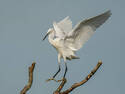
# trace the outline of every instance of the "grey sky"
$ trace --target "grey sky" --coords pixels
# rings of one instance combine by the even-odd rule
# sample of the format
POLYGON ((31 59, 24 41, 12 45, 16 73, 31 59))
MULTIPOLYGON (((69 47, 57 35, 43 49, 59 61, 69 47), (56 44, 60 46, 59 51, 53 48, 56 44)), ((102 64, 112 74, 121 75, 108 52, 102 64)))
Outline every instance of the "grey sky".
MULTIPOLYGON (((55 90, 58 85, 57 83, 53 82, 46 83, 45 80, 52 76, 57 70, 58 65, 57 64, 57 54, 56 50, 51 47, 47 40, 42 43, 42 38, 45 34, 48 28, 52 27, 52 21, 59 21, 65 17, 70 16, 74 26, 77 22, 89 17, 93 17, 110 9, 112 11, 112 15, 108 21, 100 27, 94 35, 84 46, 77 54, 81 58, 78 60, 68 61, 68 67, 69 69, 66 77, 68 81, 64 89, 70 86, 75 82, 79 81, 85 77, 97 63, 97 61, 101 59, 103 62, 103 64, 96 74, 84 85, 74 90, 71 94, 103 94, 125 94, 125 80, 124 82, 125 77, 124 72, 125 74, 125 64, 124 60, 125 54, 125 31, 124 27, 125 18, 124 20, 125 14, 125 0, 0 0, 0 94, 19 94, 20 91, 24 86, 27 82, 28 76, 28 68, 34 60, 37 63, 35 68, 34 75, 34 79, 33 86, 27 94, 51 94, 55 90)), ((57 78, 59 79, 62 75, 63 70, 57 78)))

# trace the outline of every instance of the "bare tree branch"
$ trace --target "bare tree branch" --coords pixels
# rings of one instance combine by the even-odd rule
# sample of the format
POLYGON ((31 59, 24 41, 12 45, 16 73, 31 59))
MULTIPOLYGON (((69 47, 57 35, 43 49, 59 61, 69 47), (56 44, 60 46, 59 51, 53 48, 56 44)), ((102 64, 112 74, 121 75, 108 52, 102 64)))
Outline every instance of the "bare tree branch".
MULTIPOLYGON (((61 92, 62 89, 67 81, 66 78, 63 78, 60 85, 59 86, 53 94, 68 94, 76 88, 84 84, 92 77, 102 64, 102 61, 99 61, 95 68, 91 71, 91 74, 90 72, 86 78, 85 76, 85 79, 77 83, 74 83, 71 87, 66 90, 61 92)), ((26 94, 27 91, 31 88, 33 80, 33 73, 35 66, 35 62, 33 62, 31 66, 29 68, 29 77, 28 84, 21 90, 20 94, 26 94)))
POLYGON ((33 80, 33 74, 34 68, 36 63, 34 61, 31 66, 29 68, 29 77, 28 84, 21 90, 20 94, 26 94, 27 91, 31 88, 33 80))
POLYGON ((61 83, 57 89, 53 94, 61 94, 59 92, 61 91, 67 81, 66 78, 63 78, 61 83))
POLYGON ((102 61, 99 61, 95 68, 92 70, 90 74, 89 73, 87 77, 85 77, 85 79, 77 83, 75 83, 68 89, 62 92, 60 92, 61 90, 64 86, 66 82, 66 78, 63 79, 63 80, 57 89, 53 94, 68 94, 76 88, 84 84, 92 77, 102 64, 102 61))

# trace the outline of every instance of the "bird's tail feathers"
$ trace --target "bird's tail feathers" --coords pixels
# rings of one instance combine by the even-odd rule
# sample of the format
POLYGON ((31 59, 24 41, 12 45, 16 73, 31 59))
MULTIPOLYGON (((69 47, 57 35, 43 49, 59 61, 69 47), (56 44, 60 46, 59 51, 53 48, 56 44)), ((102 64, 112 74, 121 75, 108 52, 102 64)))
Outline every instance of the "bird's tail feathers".
POLYGON ((72 55, 68 56, 70 57, 66 57, 67 60, 77 59, 81 59, 79 57, 72 55))

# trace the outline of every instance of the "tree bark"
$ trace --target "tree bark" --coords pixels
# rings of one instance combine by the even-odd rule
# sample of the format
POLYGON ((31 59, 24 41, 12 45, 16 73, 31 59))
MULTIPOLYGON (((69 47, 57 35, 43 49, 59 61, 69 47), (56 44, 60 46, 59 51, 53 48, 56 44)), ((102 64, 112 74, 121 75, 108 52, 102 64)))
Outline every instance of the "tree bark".
POLYGON ((64 86, 66 82, 66 78, 63 78, 63 80, 57 89, 53 94, 68 94, 76 88, 84 84, 92 77, 102 64, 102 61, 99 61, 97 65, 96 64, 95 68, 85 77, 86 78, 81 81, 77 83, 74 83, 71 87, 66 90, 62 92, 61 91, 64 86))
POLYGON ((27 91, 31 88, 33 80, 33 74, 34 68, 36 63, 34 61, 31 66, 29 68, 29 79, 27 85, 21 90, 20 94, 26 94, 27 91))

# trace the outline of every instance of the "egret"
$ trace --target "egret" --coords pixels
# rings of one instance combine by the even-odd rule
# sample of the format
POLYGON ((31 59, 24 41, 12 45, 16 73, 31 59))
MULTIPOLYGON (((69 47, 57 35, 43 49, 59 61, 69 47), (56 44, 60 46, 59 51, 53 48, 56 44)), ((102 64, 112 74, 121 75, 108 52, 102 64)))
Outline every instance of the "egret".
POLYGON ((66 60, 78 59, 80 58, 75 55, 76 51, 78 51, 85 43, 95 32, 95 30, 107 20, 111 15, 111 11, 109 10, 97 16, 87 19, 86 19, 82 21, 77 24, 76 25, 73 29, 72 26, 72 22, 69 18, 68 16, 59 22, 58 23, 54 22, 53 23, 53 28, 48 29, 48 31, 44 38, 43 37, 43 41, 48 35, 48 40, 53 47, 57 50, 58 54, 58 70, 50 80, 54 80, 54 79, 59 72, 60 72, 61 68, 60 69, 61 58, 63 58, 65 66, 65 71, 63 77, 65 77, 67 72, 67 67, 66 60))

